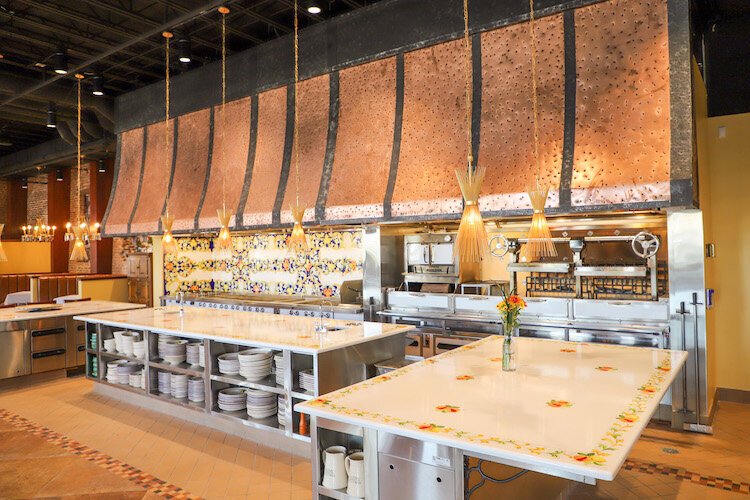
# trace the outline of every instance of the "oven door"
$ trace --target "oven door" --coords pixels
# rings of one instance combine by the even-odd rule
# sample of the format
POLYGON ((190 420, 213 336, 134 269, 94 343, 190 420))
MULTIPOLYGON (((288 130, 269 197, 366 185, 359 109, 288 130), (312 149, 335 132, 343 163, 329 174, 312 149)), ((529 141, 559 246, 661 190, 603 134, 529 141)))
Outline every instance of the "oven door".
POLYGON ((665 343, 664 336, 658 331, 651 333, 620 331, 619 332, 588 329, 571 329, 569 335, 571 341, 610 344, 642 347, 665 348, 665 343))
POLYGON ((405 354, 411 356, 415 356, 422 357, 423 335, 420 333, 406 333, 406 341, 405 354))
POLYGON ((476 341, 487 336, 474 336, 456 335, 454 336, 435 336, 433 339, 433 350, 435 355, 441 354, 476 341))

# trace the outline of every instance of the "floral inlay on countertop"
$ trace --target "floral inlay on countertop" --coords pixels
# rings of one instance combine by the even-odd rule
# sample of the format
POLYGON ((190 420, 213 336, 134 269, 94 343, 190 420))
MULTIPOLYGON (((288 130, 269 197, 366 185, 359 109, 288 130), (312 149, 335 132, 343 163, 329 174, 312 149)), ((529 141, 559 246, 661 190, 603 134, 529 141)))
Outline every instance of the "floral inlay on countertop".
POLYGON ((356 425, 373 425, 384 430, 402 430, 412 437, 421 432, 438 435, 441 443, 466 449, 481 448, 481 453, 491 453, 490 449, 508 450, 531 457, 546 463, 576 464, 594 468, 590 475, 603 479, 612 478, 675 375, 671 366, 683 364, 686 354, 678 351, 582 343, 570 349, 569 342, 524 338, 518 339, 520 357, 518 372, 503 372, 490 354, 500 352, 503 337, 491 336, 482 340, 301 404, 296 407, 327 418, 339 417, 356 425), (534 404, 550 407, 549 420, 533 408, 534 404), (420 411, 421 404, 428 404, 433 397, 432 413, 420 411), (561 392, 576 395, 572 400, 553 397, 561 392), (421 402, 415 405, 413 395, 418 388, 421 402), (578 352, 580 356, 570 357, 563 353, 578 352), (462 415, 457 419, 451 416, 458 412, 462 415))

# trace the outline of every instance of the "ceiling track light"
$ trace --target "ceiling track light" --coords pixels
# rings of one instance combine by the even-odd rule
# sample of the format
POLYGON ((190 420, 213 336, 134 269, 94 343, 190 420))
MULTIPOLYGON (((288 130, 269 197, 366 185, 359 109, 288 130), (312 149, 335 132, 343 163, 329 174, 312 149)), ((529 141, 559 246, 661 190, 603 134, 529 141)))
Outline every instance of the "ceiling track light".
POLYGON ((62 182, 64 180, 63 173, 63 169, 61 168, 57 168, 56 171, 56 179, 58 182, 62 182))
POLYGON ((186 64, 191 62, 192 58, 191 49, 191 44, 189 39, 187 36, 181 35, 177 41, 177 45, 178 57, 179 61, 186 64))
POLYGON ((104 87, 104 78, 100 75, 96 75, 92 77, 92 94, 96 96, 102 96, 105 94, 104 87))
POLYGON ((65 48, 58 48, 53 56, 53 69, 55 73, 60 75, 64 75, 68 73, 68 61, 67 52, 65 48))
POLYGON ((56 108, 54 103, 50 102, 48 105, 47 112, 46 126, 49 128, 56 128, 57 124, 56 119, 57 119, 56 112, 56 108))

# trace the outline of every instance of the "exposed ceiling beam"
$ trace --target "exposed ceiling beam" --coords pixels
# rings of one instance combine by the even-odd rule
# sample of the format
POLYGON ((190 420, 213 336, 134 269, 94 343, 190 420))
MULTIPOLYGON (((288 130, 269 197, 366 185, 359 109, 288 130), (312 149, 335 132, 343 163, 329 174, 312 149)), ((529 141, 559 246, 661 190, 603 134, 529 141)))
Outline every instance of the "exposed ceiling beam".
MULTIPOLYGON (((252 42, 256 44, 264 43, 264 40, 258 38, 228 26, 226 30, 230 33, 252 42)), ((178 12, 188 13, 189 9, 178 3, 167 0, 157 0, 158 3, 178 12)), ((219 5, 227 4, 230 2, 220 2, 219 5)), ((206 18, 201 18, 210 23, 212 21, 206 18)))

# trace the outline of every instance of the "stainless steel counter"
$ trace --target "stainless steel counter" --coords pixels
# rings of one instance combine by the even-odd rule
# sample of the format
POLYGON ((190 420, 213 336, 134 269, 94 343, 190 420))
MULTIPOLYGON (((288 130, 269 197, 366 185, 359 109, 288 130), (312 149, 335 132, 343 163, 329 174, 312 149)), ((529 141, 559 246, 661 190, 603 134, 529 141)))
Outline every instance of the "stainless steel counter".
MULTIPOLYGON (((294 312, 305 311, 312 314, 301 314, 301 315, 312 316, 320 312, 321 306, 325 316, 343 319, 360 319, 364 311, 362 304, 349 304, 341 303, 338 298, 325 298, 310 296, 287 296, 263 294, 243 294, 213 293, 211 294, 185 294, 185 305, 220 309, 259 312, 273 312, 280 314, 300 315, 294 312)), ((173 295, 161 296, 162 305, 172 305, 177 303, 177 298, 173 295)))

